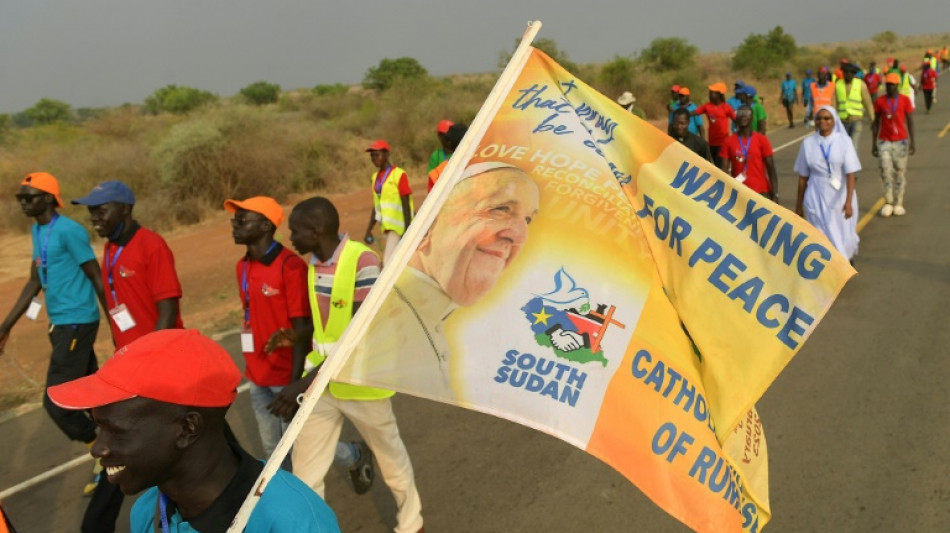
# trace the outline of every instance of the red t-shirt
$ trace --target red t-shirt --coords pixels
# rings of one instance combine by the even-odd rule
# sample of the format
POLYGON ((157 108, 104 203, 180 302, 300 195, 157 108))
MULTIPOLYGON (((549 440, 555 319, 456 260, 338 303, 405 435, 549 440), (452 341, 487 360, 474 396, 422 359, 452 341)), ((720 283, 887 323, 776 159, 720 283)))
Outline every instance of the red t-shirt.
POLYGON ((865 75, 864 80, 866 84, 871 95, 875 94, 878 90, 880 86, 881 82, 881 75, 876 72, 872 72, 865 75))
POLYGON ((278 244, 257 262, 247 256, 236 263, 236 271, 239 295, 243 308, 247 310, 248 321, 253 337, 254 353, 243 353, 246 361, 245 374, 250 381, 259 386, 266 387, 288 385, 291 380, 293 357, 293 347, 278 348, 272 353, 265 353, 264 346, 271 335, 279 329, 292 329, 291 318, 311 317, 307 289, 307 268, 305 263, 298 255, 278 244), (247 280, 247 293, 244 289, 245 276, 247 280))
POLYGON ((711 147, 720 147, 729 135, 730 128, 728 119, 735 120, 735 112, 731 106, 724 102, 717 105, 707 102, 693 111, 694 115, 706 114, 709 122, 708 131, 708 142, 711 147))
POLYGON ((928 69, 923 71, 921 78, 921 90, 932 90, 936 88, 936 81, 938 76, 937 72, 933 69, 928 69))
POLYGON ((875 102, 874 107, 876 115, 880 117, 880 127, 878 135, 879 139, 885 141, 900 141, 908 139, 908 133, 906 127, 906 116, 913 112, 913 107, 908 97, 898 94, 896 99, 889 99, 887 95, 880 96, 875 102))
POLYGON ((735 177, 744 171, 746 176, 745 185, 759 193, 768 193, 772 191, 767 176, 764 158, 773 155, 773 149, 767 137, 757 132, 753 132, 749 138, 741 138, 736 134, 731 135, 724 141, 719 154, 721 158, 730 160, 731 175, 735 177))
MULTIPOLYGON (((114 320, 109 321, 116 348, 120 348, 146 334, 155 330, 158 317, 156 302, 171 298, 182 298, 182 289, 176 273, 173 254, 164 239, 156 233, 139 226, 127 242, 106 242, 104 249, 102 276, 107 304, 110 310, 121 304, 126 306, 136 325, 124 332, 120 331, 114 320)), ((175 328, 183 327, 180 313, 176 319, 175 328)))

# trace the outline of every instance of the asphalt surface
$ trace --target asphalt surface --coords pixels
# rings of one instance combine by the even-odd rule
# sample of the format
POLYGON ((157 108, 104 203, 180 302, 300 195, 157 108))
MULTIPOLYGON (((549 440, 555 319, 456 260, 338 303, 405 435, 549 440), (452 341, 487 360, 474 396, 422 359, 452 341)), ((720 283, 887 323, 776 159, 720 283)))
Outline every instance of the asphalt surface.
MULTIPOLYGON (((938 102, 932 114, 917 113, 917 154, 910 158, 905 217, 872 217, 862 231, 857 277, 850 282, 815 333, 758 404, 768 440, 772 520, 766 528, 770 533, 795 532, 946 531, 950 518, 950 393, 944 379, 950 378, 950 316, 946 309, 950 294, 950 181, 946 180, 950 159, 950 111, 938 102)), ((402 434, 414 463, 427 531, 480 532, 523 531, 608 532, 619 531, 678 532, 687 531, 612 469, 583 452, 549 436, 491 416, 401 395, 393 399, 402 434)), ((67 443, 41 408, 0 421, 0 492, 87 452, 83 445, 67 443)), ((2 504, 21 533, 76 531, 87 501, 79 494, 90 473, 91 463, 87 462, 6 498, 2 504)), ((395 505, 381 478, 368 495, 356 496, 349 487, 346 472, 334 470, 327 477, 327 498, 345 532, 385 532, 395 525, 395 505)), ((862 216, 880 199, 880 183, 876 160, 870 156, 870 130, 866 129, 859 154, 866 169, 859 174, 858 193, 862 216)), ((236 434, 254 454, 261 450, 246 392, 240 396, 229 417, 236 434)), ((792 209, 797 185, 792 169, 798 143, 776 153, 782 204, 792 209)), ((770 136, 775 147, 807 133, 800 128, 775 130, 770 136)), ((118 532, 128 529, 128 512, 122 512, 118 532)), ((354 438, 353 429, 345 426, 344 438, 354 438)), ((235 338, 224 340, 236 352, 235 338)))

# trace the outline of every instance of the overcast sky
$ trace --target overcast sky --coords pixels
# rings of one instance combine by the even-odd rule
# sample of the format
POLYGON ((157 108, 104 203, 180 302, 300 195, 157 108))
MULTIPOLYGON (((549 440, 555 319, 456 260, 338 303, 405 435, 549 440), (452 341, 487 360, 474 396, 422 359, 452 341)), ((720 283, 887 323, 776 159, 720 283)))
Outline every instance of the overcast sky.
POLYGON ((230 96, 252 81, 278 82, 285 90, 325 83, 357 83, 381 58, 414 57, 434 75, 495 70, 500 49, 511 49, 530 19, 544 22, 540 37, 554 39, 575 62, 600 62, 639 51, 657 37, 684 37, 704 51, 728 51, 751 33, 764 33, 779 24, 801 44, 865 39, 888 28, 902 35, 950 32, 947 0, 802 0, 795 2, 665 0, 645 1, 563 0, 394 0, 330 2, 315 0, 0 0, 0 112, 19 112, 43 97, 63 100, 75 107, 115 106, 126 102, 139 103, 155 89, 171 83, 188 85, 230 96))

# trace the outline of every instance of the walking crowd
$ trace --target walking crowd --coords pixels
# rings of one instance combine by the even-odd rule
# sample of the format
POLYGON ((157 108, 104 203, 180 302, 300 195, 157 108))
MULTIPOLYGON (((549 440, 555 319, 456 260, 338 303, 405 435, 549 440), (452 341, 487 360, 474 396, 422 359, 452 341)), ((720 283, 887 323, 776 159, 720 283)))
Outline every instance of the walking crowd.
MULTIPOLYGON (((818 67, 816 79, 811 69, 806 69, 799 85, 792 72, 786 72, 778 93, 790 130, 796 127, 795 106, 803 106, 802 126, 815 128, 815 133, 804 139, 793 167, 798 183, 795 211, 827 236, 837 250, 853 263, 858 252, 856 175, 862 168, 857 151, 864 129, 869 123, 873 137, 870 154, 879 161, 884 201, 879 213, 883 217, 905 215, 906 173, 908 158, 915 153, 913 113, 916 107, 916 94, 923 93, 926 113, 930 112, 937 99, 938 78, 950 67, 950 49, 937 50, 927 50, 918 68, 910 70, 897 59, 887 58, 883 71, 871 60, 867 70, 843 57, 834 72, 826 66, 818 67)), ((727 99, 727 85, 721 81, 708 85, 708 101, 699 106, 691 101, 691 88, 678 85, 671 86, 671 99, 667 105, 669 135, 740 182, 773 201, 778 202, 778 177, 773 158, 773 149, 767 136, 768 120, 762 97, 755 87, 738 80, 733 86, 733 95, 727 99)), ((631 102, 632 95, 625 92, 617 102, 631 102)))

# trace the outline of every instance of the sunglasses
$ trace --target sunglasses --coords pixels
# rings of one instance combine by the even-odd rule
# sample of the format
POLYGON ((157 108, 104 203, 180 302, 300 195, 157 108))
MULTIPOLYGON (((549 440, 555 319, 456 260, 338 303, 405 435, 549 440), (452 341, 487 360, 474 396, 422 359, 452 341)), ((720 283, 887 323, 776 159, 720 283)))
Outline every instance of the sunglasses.
POLYGON ((24 193, 20 193, 15 195, 16 200, 20 202, 28 202, 26 203, 32 202, 35 198, 44 197, 47 193, 28 194, 24 193))

